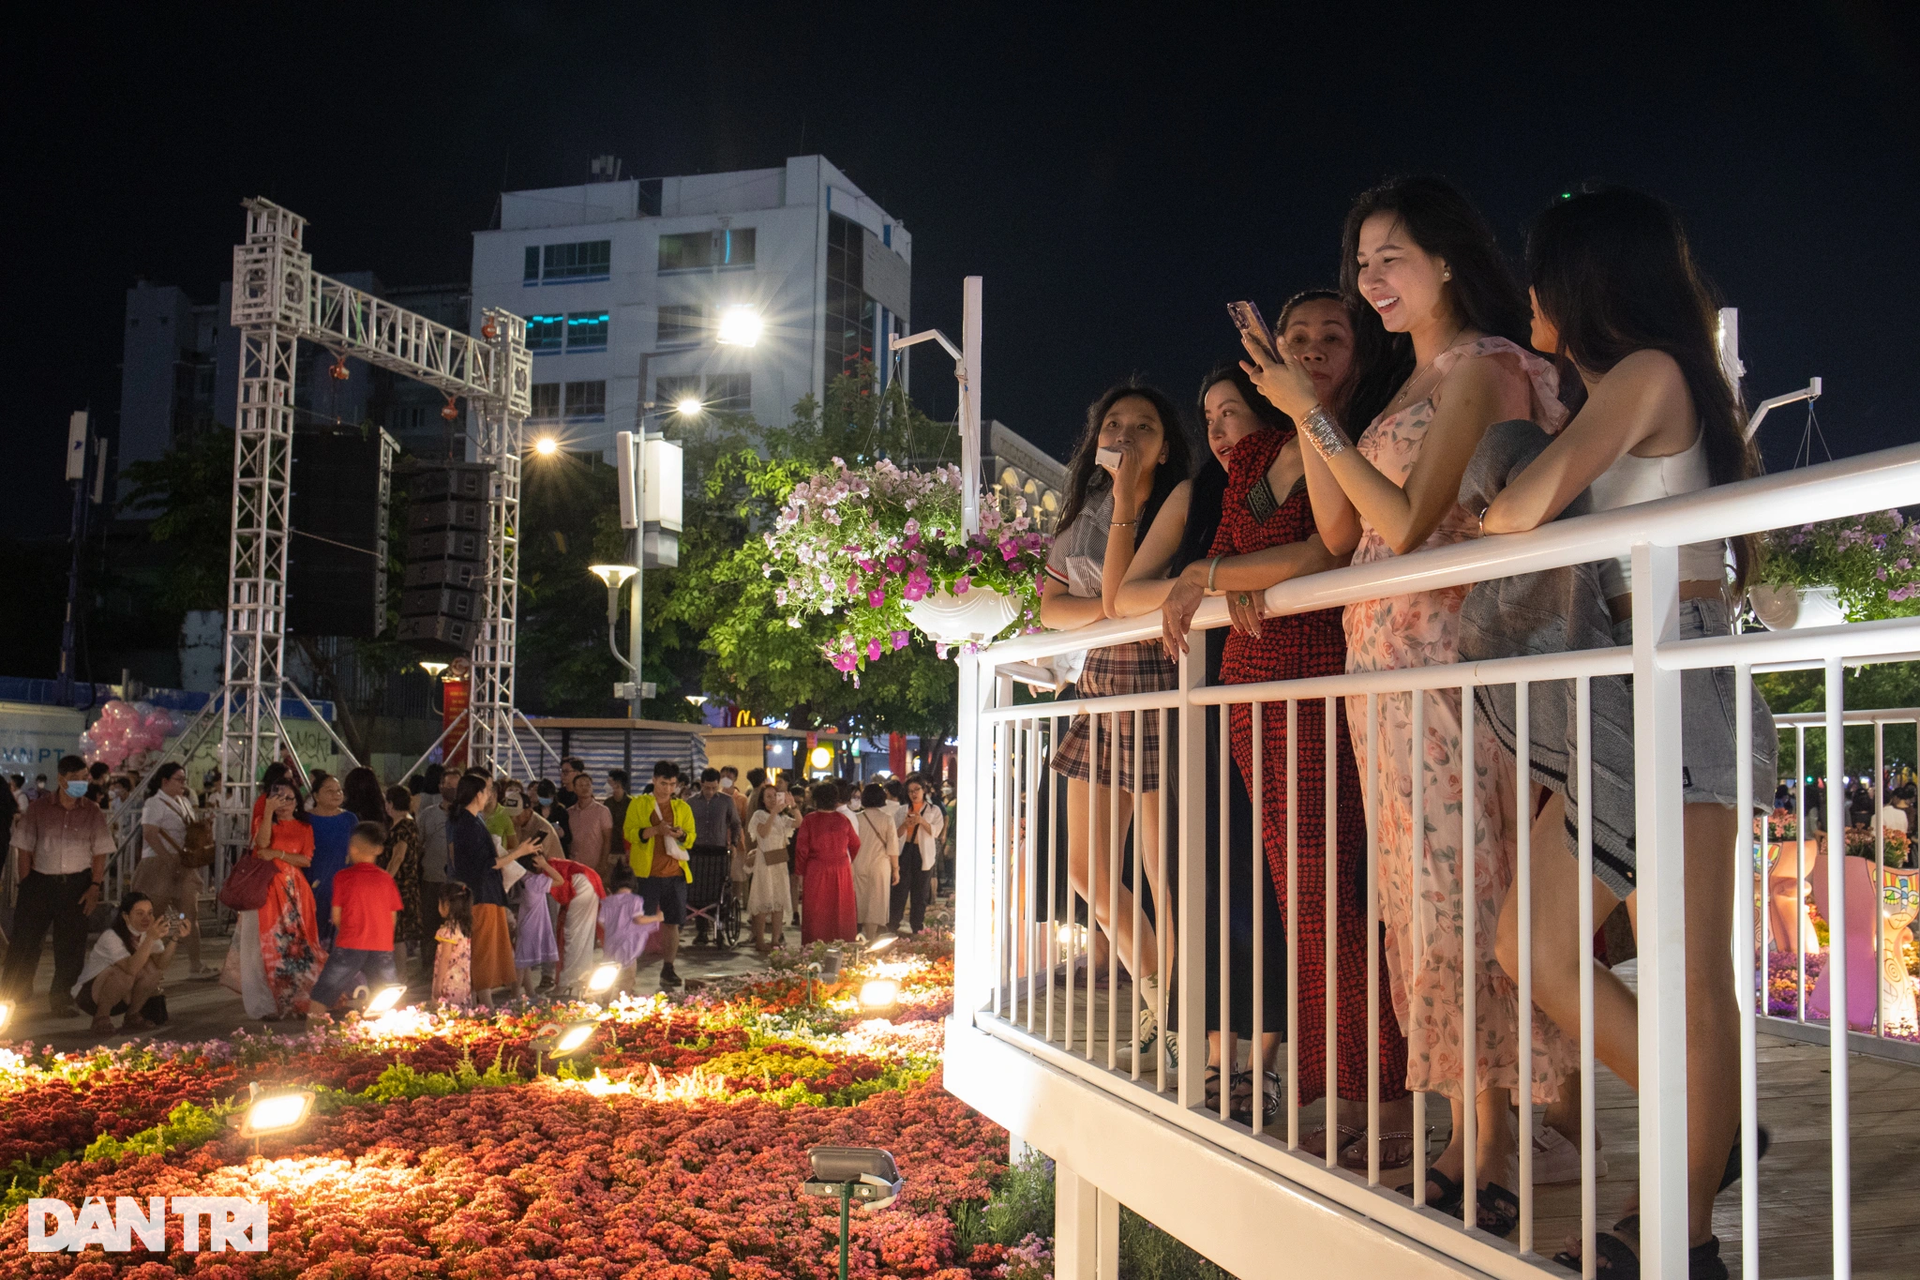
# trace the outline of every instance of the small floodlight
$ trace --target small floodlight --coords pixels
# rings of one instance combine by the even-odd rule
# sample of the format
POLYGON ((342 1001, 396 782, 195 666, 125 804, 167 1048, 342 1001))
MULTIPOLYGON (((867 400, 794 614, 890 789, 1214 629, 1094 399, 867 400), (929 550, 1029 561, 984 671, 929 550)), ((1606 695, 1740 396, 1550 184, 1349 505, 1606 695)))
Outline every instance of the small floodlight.
POLYGON ((897 981, 887 978, 875 978, 863 983, 859 993, 859 1001, 863 1007, 871 1009, 888 1008, 897 1003, 899 989, 897 981))
POLYGON ((394 1009, 406 995, 407 987, 399 982, 380 987, 372 993, 365 1011, 370 1014, 384 1014, 394 1009))
POLYGON ((840 1200, 840 1278, 846 1280, 848 1273, 850 1203, 856 1199, 872 1210, 884 1209, 897 1199, 904 1187, 893 1158, 886 1150, 875 1148, 817 1147, 809 1150, 811 1177, 800 1186, 804 1195, 840 1200))
POLYGON ((716 340, 719 345, 751 347, 756 345, 762 333, 762 320, 756 309, 746 305, 733 305, 723 310, 719 318, 716 340))
POLYGON ((13 1010, 13 1003, 6 1001, 0 1001, 0 1030, 4 1028, 10 1020, 13 1010))
POLYGON ((869 954, 882 952, 892 946, 898 939, 897 935, 888 935, 875 940, 867 949, 869 954))
POLYGON ((557 453, 559 447, 558 442, 554 437, 546 436, 536 440, 534 447, 537 454, 543 457, 550 457, 557 453))
POLYGON ((585 988, 588 994, 595 995, 603 994, 612 988, 618 980, 622 966, 608 962, 599 965, 591 972, 586 981, 585 988))
POLYGON ((623 564, 597 564, 589 566, 589 571, 600 578, 610 589, 617 589, 638 571, 635 566, 623 564))
POLYGON ((430 660, 423 660, 417 665, 431 676, 437 679, 448 669, 449 663, 430 660))
POLYGON ((290 1093, 261 1095, 252 1101, 246 1112, 241 1131, 244 1136, 254 1137, 291 1130, 304 1122, 311 1110, 315 1096, 310 1090, 290 1093))
POLYGON ((703 402, 696 396, 686 396, 677 401, 675 407, 677 413, 682 416, 689 417, 698 416, 704 407, 703 402))
POLYGON ((547 1051, 553 1056, 564 1056, 578 1051, 586 1046, 592 1038, 598 1026, 597 1022, 585 1021, 572 1024, 563 1029, 553 1042, 547 1051))
POLYGON ((816 745, 809 755, 809 761, 813 768, 824 771, 832 765, 832 752, 829 747, 822 745, 816 745))

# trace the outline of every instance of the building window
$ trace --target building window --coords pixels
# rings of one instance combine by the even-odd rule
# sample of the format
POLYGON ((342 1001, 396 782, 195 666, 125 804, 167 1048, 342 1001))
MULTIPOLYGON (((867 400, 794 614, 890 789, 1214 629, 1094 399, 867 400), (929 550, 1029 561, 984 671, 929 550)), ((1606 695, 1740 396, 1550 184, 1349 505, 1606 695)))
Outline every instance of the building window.
POLYGON ((560 384, 556 382, 533 383, 530 389, 531 408, 529 417, 534 420, 550 421, 558 418, 560 414, 560 384))
POLYGON ((825 378, 830 382, 843 374, 855 371, 862 361, 874 361, 876 306, 863 292, 864 249, 860 225, 837 214, 829 214, 824 326, 825 378))
POLYGON ((591 381, 569 382, 565 384, 564 416, 569 421, 592 420, 602 420, 605 416, 606 385, 604 381, 591 381))
POLYGON ((711 374, 707 381, 705 402, 707 410, 728 413, 747 413, 751 411, 751 392, 750 375, 746 373, 711 374))
POLYGON ((526 332, 526 345, 532 354, 548 354, 562 351, 565 328, 564 318, 559 315, 541 315, 535 314, 528 317, 526 332))
POLYGON ((608 344, 609 314, 606 310, 569 313, 566 319, 567 349, 571 351, 588 351, 605 350, 608 344))
POLYGON ((722 228, 717 230, 661 235, 659 242, 658 270, 663 273, 754 268, 756 260, 756 231, 752 228, 722 228))
POLYGON ((669 411, 676 410, 683 400, 703 401, 700 376, 661 377, 656 380, 654 405, 657 410, 669 411))
POLYGON ((586 280, 605 280, 610 276, 610 240, 527 246, 523 282, 551 284, 569 283, 586 280))
POLYGON ((659 308, 657 346, 697 344, 705 339, 709 325, 704 307, 696 305, 667 305, 659 308))

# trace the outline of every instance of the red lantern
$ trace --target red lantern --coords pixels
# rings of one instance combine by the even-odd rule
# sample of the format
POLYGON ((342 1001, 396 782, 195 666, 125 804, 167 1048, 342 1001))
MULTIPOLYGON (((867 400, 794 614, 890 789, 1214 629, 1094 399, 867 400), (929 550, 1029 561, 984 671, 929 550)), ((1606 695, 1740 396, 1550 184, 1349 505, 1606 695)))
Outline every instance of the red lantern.
POLYGON ((351 376, 346 364, 346 357, 341 353, 336 359, 330 370, 331 376, 338 381, 347 381, 351 376))
POLYGON ((446 402, 441 411, 442 418, 449 422, 455 421, 459 415, 454 396, 449 395, 446 402))
POLYGON ((493 317, 488 317, 483 323, 481 334, 484 339, 491 341, 498 337, 498 327, 493 317))

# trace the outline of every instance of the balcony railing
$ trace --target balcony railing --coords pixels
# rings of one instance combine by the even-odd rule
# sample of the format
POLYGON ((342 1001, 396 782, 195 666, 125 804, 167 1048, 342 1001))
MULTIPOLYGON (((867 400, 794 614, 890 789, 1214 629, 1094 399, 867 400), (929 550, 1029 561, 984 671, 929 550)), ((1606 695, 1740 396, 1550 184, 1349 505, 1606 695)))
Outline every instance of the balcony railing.
MULTIPOLYGON (((1919 445, 1290 581, 1267 592, 1269 615, 1292 614, 1589 562, 1632 551, 1632 643, 1616 648, 1265 683, 1207 685, 1197 633, 1172 691, 1056 702, 1017 701, 1014 675, 1055 654, 1159 637, 1158 616, 1031 636, 961 657, 956 992, 946 1063, 947 1087, 1057 1161, 1060 1275, 1112 1275, 1118 1204, 1134 1209, 1239 1276, 1353 1274, 1539 1276, 1575 1224, 1585 1274, 1593 1275, 1600 1210, 1596 1161, 1606 1154, 1619 1174, 1637 1168, 1638 1249, 1645 1274, 1676 1280, 1688 1269, 1686 928, 1680 680, 1685 670, 1732 668, 1737 761, 1750 760, 1752 676, 1792 668, 1824 671, 1826 711, 1778 722, 1796 734, 1815 724, 1840 743, 1845 666, 1920 658, 1920 618, 1681 640, 1677 547, 1795 524, 1888 509, 1920 495, 1919 445), (1525 742, 1529 685, 1572 680, 1579 692, 1575 769, 1585 771, 1592 681, 1631 677, 1637 902, 1638 1091, 1636 1128, 1607 1133, 1611 1153, 1595 1150, 1596 1094, 1619 1086, 1595 1075, 1593 965, 1582 963, 1577 1041, 1582 1175, 1577 1193, 1533 1187, 1534 1107, 1519 1099, 1519 1226, 1509 1240, 1475 1229, 1474 1107, 1465 1108, 1465 1206, 1451 1218, 1423 1205, 1429 1123, 1446 1123, 1446 1100, 1416 1093, 1411 1198, 1381 1168, 1379 1024, 1395 1016, 1382 999, 1380 707, 1400 698, 1420 743, 1428 707, 1459 698, 1464 778, 1474 778, 1474 689, 1511 685, 1525 742), (1334 966, 1333 840, 1340 799, 1328 784, 1327 969, 1309 972, 1298 963, 1299 893, 1287 892, 1281 938, 1268 934, 1260 896, 1270 892, 1259 805, 1263 772, 1280 769, 1297 799, 1292 759, 1263 759, 1259 716, 1299 723, 1301 709, 1323 704, 1329 750, 1341 699, 1354 699, 1355 754, 1366 811, 1366 994, 1340 989, 1334 966), (1125 846, 1092 849, 1107 869, 1098 905, 1073 886, 1057 907, 1064 780, 1047 767, 1053 746, 1075 713, 1092 713, 1094 750, 1119 756, 1113 726, 1161 721, 1160 804, 1132 797, 1133 846, 1151 829, 1168 857, 1127 867, 1125 846), (1367 1169, 1353 1172, 1301 1145, 1325 1109, 1298 1098, 1299 1061, 1324 1049, 1329 1095, 1338 1069, 1333 1013, 1342 999, 1368 1004, 1367 1169), (1233 1119, 1224 1069, 1217 1110, 1206 1107, 1206 950, 1218 945, 1220 1027, 1233 990, 1253 991, 1253 1044, 1284 1030, 1280 1118, 1263 1124, 1258 1067, 1250 1122, 1233 1119), (1151 908, 1180 1054, 1132 1054, 1141 956, 1112 947, 1096 967, 1080 919, 1119 921, 1124 883, 1137 925, 1151 908), (1244 704, 1254 718, 1252 884, 1224 885, 1227 840, 1208 841, 1208 815, 1228 809, 1227 708, 1244 704), (1251 962, 1232 960, 1228 901, 1251 893, 1251 962), (1301 1027, 1297 992, 1324 984, 1327 1027, 1301 1027), (1272 983, 1286 988, 1284 1028, 1259 1023, 1272 983), (1209 888, 1220 912, 1209 941, 1209 888)), ((1766 919, 1766 846, 1749 834, 1751 769, 1740 767, 1732 948, 1739 1017, 1740 1185, 1720 1202, 1715 1229, 1732 1273, 1756 1277, 1780 1231, 1830 1233, 1832 1275, 1853 1274, 1853 1207, 1904 1196, 1903 1183, 1853 1183, 1846 998, 1835 998, 1819 1138, 1827 1159, 1809 1162, 1828 1194, 1826 1215, 1798 1195, 1791 1225, 1760 1221, 1760 1184, 1759 1145, 1760 1055, 1769 949, 1791 946, 1766 919)), ((1497 820, 1517 835, 1514 887, 1520 898, 1518 1081, 1531 1079, 1534 982, 1529 867, 1530 787, 1512 787, 1514 813, 1486 814, 1469 785, 1474 831, 1497 820)), ((1578 955, 1594 935, 1590 814, 1581 806, 1578 955)), ((1849 936, 1844 857, 1828 860, 1825 917, 1834 940, 1849 936)), ((1845 829, 1844 755, 1836 748, 1824 760, 1832 831, 1845 829)), ((1495 945, 1454 902, 1463 952, 1486 965, 1495 945)), ((1877 1255, 1861 1271, 1901 1270, 1905 1247, 1865 1233, 1877 1255)), ((1832 990, 1847 992, 1847 946, 1825 953, 1832 990)), ((1412 770, 1407 809, 1433 821, 1420 770, 1412 770)), ((1475 860, 1502 852, 1464 841, 1462 881, 1473 885, 1475 860)), ((1474 1053, 1459 1066, 1460 1096, 1479 1094, 1474 1053)), ((1123 825, 1117 793, 1091 793, 1115 829, 1123 825)), ((1225 625, 1221 601, 1205 603, 1194 631, 1225 625)), ((1460 992, 1465 1025, 1476 1022, 1475 983, 1460 992)), ((1287 830, 1289 879, 1295 876, 1298 822, 1287 830)), ((1884 1039, 1884 1012, 1865 1039, 1884 1039)), ((1513 771, 1506 756, 1480 765, 1513 771)))

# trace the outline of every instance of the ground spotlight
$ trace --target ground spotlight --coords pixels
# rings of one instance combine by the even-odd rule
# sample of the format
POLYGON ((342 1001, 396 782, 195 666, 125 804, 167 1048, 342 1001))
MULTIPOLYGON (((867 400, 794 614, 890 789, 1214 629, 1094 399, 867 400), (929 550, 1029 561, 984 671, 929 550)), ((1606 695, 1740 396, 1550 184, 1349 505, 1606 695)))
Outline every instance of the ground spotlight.
POLYGON ((246 1110, 241 1129, 242 1136, 255 1137, 292 1130, 302 1124, 310 1113, 316 1096, 310 1090, 286 1093, 261 1095, 254 1098, 246 1110))
POLYGON ((863 983, 859 993, 859 1001, 864 1008, 877 1009, 890 1007, 897 1003, 899 988, 897 981, 887 978, 875 978, 863 983))
POLYGON ((867 949, 869 954, 879 953, 891 947, 898 939, 897 935, 888 935, 875 940, 867 949))
POLYGON ((373 992, 364 1011, 369 1014, 384 1014, 397 1007, 406 994, 406 985, 399 983, 392 983, 380 987, 373 992))
POLYGON ((547 1047, 547 1052, 554 1057, 566 1056, 582 1050, 591 1040, 598 1026, 597 1022, 589 1020, 570 1024, 560 1030, 547 1047))
POLYGON ((603 994, 612 988, 618 980, 621 969, 620 965, 609 962, 600 964, 592 970, 585 983, 585 988, 588 994, 595 995, 603 994))

